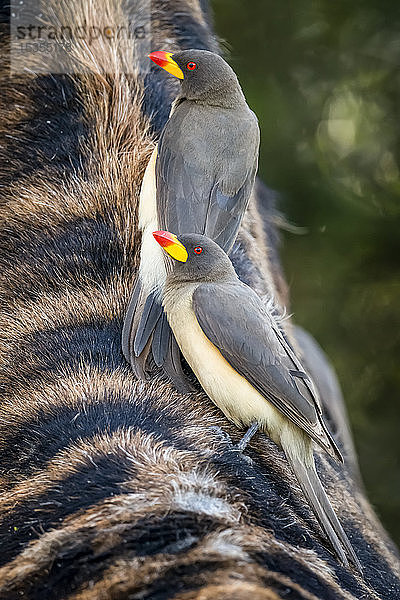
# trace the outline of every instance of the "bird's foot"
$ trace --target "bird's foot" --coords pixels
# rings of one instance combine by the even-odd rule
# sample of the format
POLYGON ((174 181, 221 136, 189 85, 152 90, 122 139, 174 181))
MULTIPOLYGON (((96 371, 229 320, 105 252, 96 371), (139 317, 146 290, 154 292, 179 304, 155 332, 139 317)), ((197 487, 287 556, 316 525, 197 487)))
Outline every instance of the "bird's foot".
POLYGON ((211 426, 210 425, 209 430, 216 434, 221 440, 230 446, 234 446, 233 445, 231 438, 228 433, 226 433, 223 429, 218 426, 211 426))
POLYGON ((257 422, 253 422, 247 431, 241 439, 237 445, 238 452, 239 451, 244 451, 248 444, 259 428, 259 424, 257 422))
POLYGON ((251 439, 259 429, 259 424, 255 421, 249 428, 245 434, 238 443, 238 444, 233 447, 233 451, 241 454, 243 459, 250 464, 254 464, 250 457, 243 454, 248 444, 251 439))
POLYGON ((243 449, 239 447, 239 444, 237 444, 232 447, 232 452, 234 452, 250 465, 253 465, 253 461, 249 455, 244 454, 244 449, 243 449))
POLYGON ((209 428, 212 432, 216 433, 221 440, 222 441, 229 445, 231 450, 239 455, 247 462, 251 465, 253 464, 252 459, 248 456, 244 454, 244 450, 246 449, 247 445, 251 439, 257 431, 259 427, 258 423, 253 423, 245 434, 237 444, 233 444, 230 436, 218 426, 210 426, 209 428))

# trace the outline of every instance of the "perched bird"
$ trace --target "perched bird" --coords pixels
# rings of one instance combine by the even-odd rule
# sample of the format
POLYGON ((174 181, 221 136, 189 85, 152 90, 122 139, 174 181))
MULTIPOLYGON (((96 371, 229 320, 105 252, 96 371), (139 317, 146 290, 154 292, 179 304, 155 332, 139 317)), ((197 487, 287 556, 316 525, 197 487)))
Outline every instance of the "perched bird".
POLYGON ((318 444, 335 459, 343 459, 324 422, 321 407, 312 382, 302 366, 284 333, 280 323, 252 289, 239 280, 228 256, 217 244, 205 236, 197 234, 175 235, 165 231, 157 231, 152 234, 162 248, 174 259, 164 287, 163 305, 170 325, 182 353, 204 390, 211 399, 235 425, 251 427, 239 443, 239 449, 243 449, 258 428, 266 432, 272 440, 282 448, 314 513, 341 561, 348 566, 348 557, 360 571, 361 566, 321 484, 315 468, 312 440, 318 444))
POLYGON ((172 107, 171 113, 146 169, 142 185, 139 204, 139 225, 142 235, 140 265, 125 319, 122 337, 123 353, 139 377, 146 378, 146 361, 150 351, 158 367, 162 365, 180 390, 187 388, 181 366, 179 352, 162 309, 162 292, 167 274, 162 252, 153 239, 152 232, 156 229, 171 229, 179 234, 191 232, 202 233, 213 239, 228 253, 234 242, 251 193, 258 165, 259 131, 257 118, 248 106, 234 71, 219 55, 203 50, 186 50, 172 54, 161 51, 148 55, 154 62, 181 80, 180 92, 172 107))

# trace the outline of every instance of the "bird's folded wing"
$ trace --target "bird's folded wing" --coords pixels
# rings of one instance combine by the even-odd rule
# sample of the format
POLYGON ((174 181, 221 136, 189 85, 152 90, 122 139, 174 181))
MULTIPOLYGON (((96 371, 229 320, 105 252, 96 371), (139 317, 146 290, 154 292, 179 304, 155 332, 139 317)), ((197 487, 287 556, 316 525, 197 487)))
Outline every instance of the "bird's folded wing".
POLYGON ((307 377, 298 360, 293 361, 293 351, 280 332, 275 318, 270 315, 255 292, 239 282, 235 284, 202 284, 195 290, 193 298, 193 308, 200 326, 207 337, 219 350, 223 356, 234 369, 251 383, 254 388, 289 419, 303 430, 327 450, 327 441, 319 417, 319 411, 316 401, 311 394, 307 398, 299 392, 296 381, 299 376, 302 380, 307 377))
POLYGON ((227 252, 231 249, 237 234, 254 182, 257 165, 257 153, 255 148, 246 160, 237 159, 237 165, 229 163, 221 171, 221 167, 224 163, 224 142, 221 140, 221 147, 208 147, 203 138, 179 135, 178 114, 174 114, 174 128, 166 126, 160 139, 156 168, 157 200, 158 222, 160 229, 165 229, 178 235, 186 233, 200 233, 206 235, 215 241, 227 252))

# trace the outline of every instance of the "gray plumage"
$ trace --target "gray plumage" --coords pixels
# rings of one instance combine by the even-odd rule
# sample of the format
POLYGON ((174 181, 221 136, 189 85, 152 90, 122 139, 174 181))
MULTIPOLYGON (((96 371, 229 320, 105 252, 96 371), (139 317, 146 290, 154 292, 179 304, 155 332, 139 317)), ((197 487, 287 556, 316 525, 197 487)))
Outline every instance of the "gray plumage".
POLYGON ((239 280, 228 257, 218 245, 204 236, 193 234, 178 236, 188 253, 187 262, 173 262, 173 267, 167 278, 164 294, 164 304, 168 319, 182 352, 207 394, 234 424, 249 426, 256 423, 282 448, 310 505, 336 553, 344 564, 348 565, 348 557, 360 571, 360 564, 319 480, 313 459, 312 440, 336 459, 343 460, 333 438, 325 425, 320 402, 311 379, 301 363, 287 338, 275 313, 266 307, 254 291, 239 280))
POLYGON ((267 399, 286 417, 305 432, 326 451, 337 459, 342 460, 340 452, 324 424, 320 406, 312 383, 283 334, 276 319, 265 307, 258 295, 249 287, 237 279, 231 282, 208 283, 198 286, 193 294, 193 309, 201 328, 209 340, 216 346, 223 356, 236 371, 248 380, 255 389, 267 399), (299 390, 300 385, 303 393, 299 390))
POLYGON ((253 186, 257 165, 258 140, 255 136, 257 129, 255 117, 245 104, 229 108, 216 107, 190 102, 182 102, 177 106, 160 139, 156 168, 157 206, 160 229, 167 229, 181 234, 191 232, 194 225, 198 232, 214 239, 226 252, 230 251, 234 241, 253 186))
MULTIPOLYGON (((215 241, 228 253, 232 248, 253 187, 258 162, 259 134, 257 119, 247 105, 235 73, 221 57, 207 51, 187 50, 173 55, 174 59, 184 72, 180 93, 158 143, 155 171, 156 207, 156 223, 152 221, 151 229, 167 229, 179 234, 194 232, 205 234, 215 241), (196 61, 197 70, 189 71, 184 67, 190 61, 196 61)), ((164 367, 179 389, 185 390, 186 386, 180 364, 176 359, 177 350, 168 325, 162 317, 161 300, 165 274, 161 273, 153 277, 151 287, 143 282, 147 262, 153 258, 142 252, 140 271, 125 319, 122 341, 124 355, 141 378, 145 376, 147 352, 151 349, 155 363, 164 367)))

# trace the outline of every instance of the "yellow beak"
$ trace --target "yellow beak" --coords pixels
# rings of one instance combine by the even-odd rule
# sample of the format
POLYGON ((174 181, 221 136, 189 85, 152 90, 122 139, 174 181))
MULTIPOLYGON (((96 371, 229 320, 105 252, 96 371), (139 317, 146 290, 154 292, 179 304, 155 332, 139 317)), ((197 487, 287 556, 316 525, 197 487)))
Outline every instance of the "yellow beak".
POLYGON ((168 72, 174 76, 180 79, 184 79, 184 75, 182 71, 176 62, 172 58, 172 53, 167 52, 163 51, 156 51, 149 54, 149 58, 155 63, 163 68, 168 72))
POLYGON ((188 254, 186 249, 182 243, 178 239, 176 235, 166 231, 153 231, 153 236, 163 249, 173 258, 181 262, 186 262, 188 258, 188 254))

